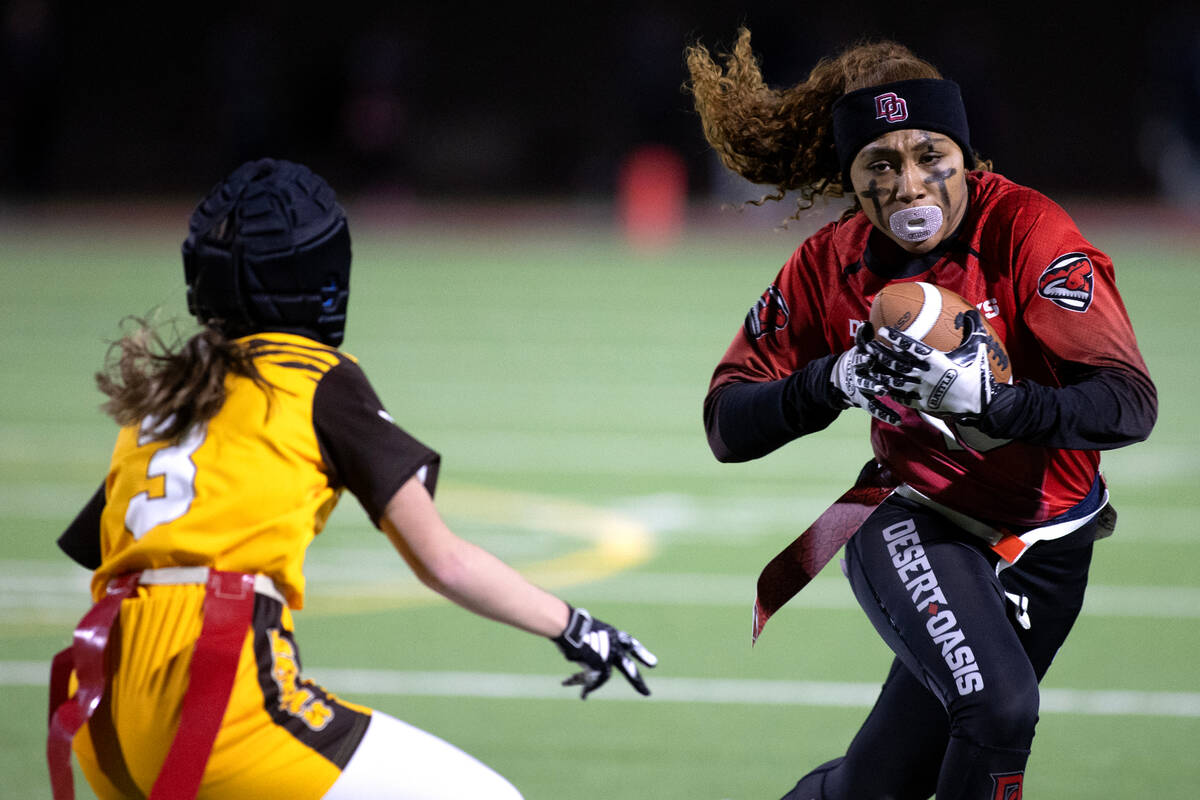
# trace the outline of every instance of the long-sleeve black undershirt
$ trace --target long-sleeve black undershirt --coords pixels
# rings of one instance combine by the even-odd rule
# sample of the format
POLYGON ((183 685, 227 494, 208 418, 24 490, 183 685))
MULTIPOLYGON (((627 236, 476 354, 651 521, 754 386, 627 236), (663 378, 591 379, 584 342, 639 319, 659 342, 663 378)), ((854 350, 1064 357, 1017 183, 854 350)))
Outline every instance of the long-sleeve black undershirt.
POLYGON ((101 516, 105 503, 105 486, 103 481, 97 490, 57 540, 57 544, 65 553, 82 566, 94 570, 101 565, 100 531, 101 516))
MULTIPOLYGON (((1113 449, 1146 440, 1157 418, 1157 392, 1149 377, 1139 372, 1097 368, 1074 376, 1075 382, 1060 388, 1044 386, 1031 381, 999 386, 989 409, 977 424, 981 431, 995 438, 1012 439, 1059 449, 1100 450, 1113 449)), ((799 437, 825 428, 840 414, 841 402, 829 378, 835 355, 815 360, 785 379, 757 383, 743 382, 726 384, 709 393, 704 405, 704 422, 711 450, 720 462, 740 462, 758 458, 799 437)))
POLYGON ((1149 377, 1139 372, 1098 368, 1078 374, 1072 383, 1059 388, 1045 386, 1032 381, 999 386, 987 411, 977 425, 981 431, 995 438, 1012 439, 1058 449, 1095 450, 1115 449, 1142 441, 1149 436, 1157 417, 1157 391, 1149 377))
POLYGON ((726 384, 709 393, 704 404, 704 421, 710 447, 720 462, 738 462, 756 459, 799 437, 828 427, 840 413, 843 405, 829 377, 837 356, 831 355, 814 360, 785 379, 762 382, 741 382, 726 384))

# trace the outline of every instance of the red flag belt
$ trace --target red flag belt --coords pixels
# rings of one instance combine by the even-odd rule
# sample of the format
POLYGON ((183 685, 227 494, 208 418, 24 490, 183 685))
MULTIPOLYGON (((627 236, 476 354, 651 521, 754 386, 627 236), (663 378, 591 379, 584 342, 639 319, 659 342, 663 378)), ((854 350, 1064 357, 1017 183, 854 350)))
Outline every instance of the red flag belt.
POLYGON ((769 618, 811 581, 849 539, 875 509, 894 489, 890 486, 864 485, 860 483, 845 493, 798 537, 767 564, 758 578, 756 598, 753 611, 752 644, 757 640, 769 618))
MULTIPOLYGON (((752 646, 760 635, 768 619, 810 582, 861 526, 875 509, 896 489, 898 483, 887 469, 876 463, 869 463, 861 472, 853 487, 847 491, 798 537, 767 564, 758 578, 752 625, 752 646)), ((1008 563, 1015 563, 1028 546, 1018 535, 1001 529, 998 540, 989 542, 991 549, 1008 563)))
MULTIPOLYGON (((189 800, 195 796, 230 697, 245 636, 253 620, 255 575, 209 570, 203 607, 204 621, 193 651, 188 687, 183 699, 179 727, 149 797, 153 800, 189 800)), ((70 759, 72 738, 99 706, 107 685, 105 658, 110 634, 118 616, 121 602, 135 593, 141 573, 132 573, 110 581, 106 594, 83 618, 74 633, 73 644, 57 654, 52 661, 50 687, 50 714, 47 750, 53 800, 74 800, 74 785, 70 759), (68 696, 69 680, 73 669, 79 683, 75 695, 68 696)))

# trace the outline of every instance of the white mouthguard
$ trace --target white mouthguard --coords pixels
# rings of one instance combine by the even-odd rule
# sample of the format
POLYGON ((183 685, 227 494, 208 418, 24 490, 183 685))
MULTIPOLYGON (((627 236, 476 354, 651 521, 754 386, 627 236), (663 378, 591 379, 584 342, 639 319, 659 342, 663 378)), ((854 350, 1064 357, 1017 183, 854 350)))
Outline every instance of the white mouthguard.
POLYGON ((922 206, 903 209, 892 214, 889 219, 889 225, 892 232, 900 239, 911 242, 918 242, 923 241, 934 235, 941 227, 943 220, 941 209, 937 206, 922 206))

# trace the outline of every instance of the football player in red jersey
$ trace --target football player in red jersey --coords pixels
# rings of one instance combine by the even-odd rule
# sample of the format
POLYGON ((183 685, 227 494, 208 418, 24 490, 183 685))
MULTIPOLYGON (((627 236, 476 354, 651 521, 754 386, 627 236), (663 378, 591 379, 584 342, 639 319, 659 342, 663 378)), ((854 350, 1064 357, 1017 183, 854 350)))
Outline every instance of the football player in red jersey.
POLYGON ((303 676, 291 615, 304 604, 304 553, 347 488, 425 584, 472 612, 548 638, 581 669, 564 682, 587 696, 618 671, 642 694, 649 694, 636 662, 653 667, 657 659, 636 640, 539 588, 497 558, 451 532, 433 504, 441 457, 393 422, 355 358, 342 351, 352 254, 347 220, 329 185, 304 165, 263 158, 242 165, 211 191, 194 211, 182 250, 189 308, 203 328, 185 343, 165 343, 144 326, 118 342, 112 363, 97 377, 109 414, 121 425, 106 481, 58 540, 65 552, 92 572, 93 607, 75 630, 74 644, 54 658, 47 751, 55 800, 73 797, 71 750, 100 798, 324 798, 328 800, 520 798, 511 783, 458 748, 387 714, 342 700, 303 676))
POLYGON ((760 577, 755 635, 771 612, 794 593, 845 540, 846 570, 856 598, 895 657, 877 704, 844 754, 807 774, 785 797, 800 800, 1018 799, 1038 713, 1038 685, 1081 608, 1093 542, 1112 531, 1115 518, 1099 468, 1101 451, 1143 441, 1156 421, 1157 397, 1117 287, 1111 260, 1085 238, 1067 213, 1047 197, 998 175, 972 149, 959 87, 902 45, 888 41, 859 43, 817 64, 802 83, 779 90, 767 88, 744 28, 731 51, 716 59, 699 43, 687 50, 691 89, 706 137, 727 167, 751 181, 798 193, 802 210, 818 195, 853 197, 848 211, 800 244, 754 307, 716 368, 703 406, 710 448, 723 463, 759 458, 799 437, 820 431, 852 405, 870 412, 873 457, 853 490, 760 577), (963 315, 964 345, 944 354, 889 328, 873 331, 868 320, 871 298, 888 282, 919 280, 951 289, 977 308, 963 315), (988 319, 1010 355, 1014 382, 996 386, 987 367, 980 318, 988 319))

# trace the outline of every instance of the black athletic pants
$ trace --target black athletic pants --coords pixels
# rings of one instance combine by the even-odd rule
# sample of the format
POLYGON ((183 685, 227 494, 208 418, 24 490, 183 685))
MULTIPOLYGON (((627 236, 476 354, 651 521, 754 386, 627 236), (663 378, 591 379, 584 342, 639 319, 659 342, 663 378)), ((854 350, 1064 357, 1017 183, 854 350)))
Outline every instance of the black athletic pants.
POLYGON ((884 502, 846 545, 847 568, 853 591, 878 632, 896 656, 879 698, 844 757, 826 763, 803 778, 783 800, 925 800, 936 792, 937 800, 1011 800, 1018 797, 1038 715, 1038 685, 1081 610, 1095 534, 1094 522, 1060 539, 1035 544, 1013 565, 996 574, 997 558, 984 543, 924 506, 894 495, 884 502))

